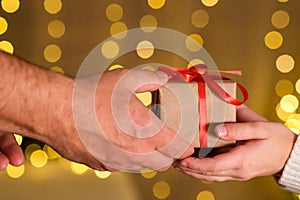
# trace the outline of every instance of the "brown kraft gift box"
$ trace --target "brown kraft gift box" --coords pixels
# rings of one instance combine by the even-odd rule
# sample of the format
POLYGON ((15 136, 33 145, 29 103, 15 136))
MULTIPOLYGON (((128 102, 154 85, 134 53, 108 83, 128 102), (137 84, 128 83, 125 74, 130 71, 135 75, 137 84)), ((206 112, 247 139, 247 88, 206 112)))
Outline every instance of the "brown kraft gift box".
MULTIPOLYGON (((153 94, 153 104, 157 105, 152 107, 155 114, 171 128, 175 131, 188 142, 194 146, 196 151, 200 151, 200 146, 199 123, 201 123, 201 107, 198 106, 199 97, 198 92, 198 82, 192 82, 190 83, 177 81, 170 81, 153 94)), ((214 148, 219 149, 218 153, 235 143, 235 141, 226 141, 220 140, 215 136, 214 129, 215 125, 226 122, 236 122, 236 106, 228 103, 223 100, 218 96, 206 85, 206 110, 207 132, 207 145, 205 148, 209 153, 214 148)), ((235 98, 236 96, 236 82, 227 80, 223 81, 216 81, 220 87, 224 89, 228 94, 235 98)))

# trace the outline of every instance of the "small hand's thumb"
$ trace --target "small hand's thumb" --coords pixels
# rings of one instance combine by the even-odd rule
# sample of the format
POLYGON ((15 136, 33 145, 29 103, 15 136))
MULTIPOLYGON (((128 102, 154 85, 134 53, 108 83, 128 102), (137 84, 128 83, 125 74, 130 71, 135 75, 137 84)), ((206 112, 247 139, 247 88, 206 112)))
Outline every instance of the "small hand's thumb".
POLYGON ((262 125, 261 122, 248 122, 246 123, 230 123, 217 125, 214 130, 216 134, 220 139, 225 140, 238 140, 236 141, 243 140, 260 139, 264 139, 267 137, 266 136, 263 131, 261 132, 258 130, 265 130, 258 127, 262 125))

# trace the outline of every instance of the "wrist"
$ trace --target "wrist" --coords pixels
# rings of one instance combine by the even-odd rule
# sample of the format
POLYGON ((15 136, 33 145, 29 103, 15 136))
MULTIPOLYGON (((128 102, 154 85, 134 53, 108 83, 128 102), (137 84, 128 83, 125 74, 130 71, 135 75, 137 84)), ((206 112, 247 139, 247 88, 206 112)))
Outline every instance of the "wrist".
MULTIPOLYGON (((76 132, 73 118, 72 105, 72 97, 74 82, 74 80, 68 77, 61 75, 57 73, 48 72, 47 74, 48 80, 45 84, 48 90, 47 95, 43 95, 42 101, 46 103, 41 104, 39 109, 44 111, 39 117, 37 114, 37 118, 41 119, 41 117, 44 121, 39 128, 39 132, 42 137, 42 141, 48 144, 51 144, 59 139, 60 140, 74 134, 76 132)), ((37 103, 42 100, 36 99, 37 103)), ((37 109, 35 112, 39 112, 37 109)))
POLYGON ((73 80, 69 78, 53 72, 42 69, 6 53, 0 52, 0 66, 4 73, 1 75, 0 82, 0 130, 6 132, 15 132, 25 136, 33 138, 47 143, 53 136, 54 131, 58 129, 60 119, 62 111, 66 106, 67 104, 71 107, 71 101, 73 85, 73 80))

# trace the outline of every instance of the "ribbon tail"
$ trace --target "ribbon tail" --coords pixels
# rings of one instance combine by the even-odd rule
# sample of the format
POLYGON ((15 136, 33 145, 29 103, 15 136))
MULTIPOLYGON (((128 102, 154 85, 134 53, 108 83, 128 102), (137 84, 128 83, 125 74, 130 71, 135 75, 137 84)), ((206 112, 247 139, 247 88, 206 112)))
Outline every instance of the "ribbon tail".
POLYGON ((198 91, 199 99, 198 103, 199 115, 199 132, 200 138, 199 136, 200 142, 200 147, 203 148, 207 147, 207 115, 206 96, 206 85, 204 82, 200 81, 199 83, 198 81, 198 91))

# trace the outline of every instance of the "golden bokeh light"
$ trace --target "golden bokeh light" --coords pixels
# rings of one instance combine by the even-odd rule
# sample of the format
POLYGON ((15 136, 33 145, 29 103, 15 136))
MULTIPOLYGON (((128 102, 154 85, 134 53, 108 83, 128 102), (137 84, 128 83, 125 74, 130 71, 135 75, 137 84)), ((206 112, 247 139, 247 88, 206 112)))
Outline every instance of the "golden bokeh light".
POLYGON ((0 41, 0 50, 4 51, 8 53, 13 54, 14 50, 14 48, 11 42, 4 40, 2 41, 0 41))
POLYGON ((288 119, 285 125, 288 127, 289 127, 290 130, 294 132, 294 133, 299 135, 300 131, 300 114, 291 114, 288 118, 288 119))
POLYGON ((289 1, 290 0, 278 0, 278 2, 280 2, 285 3, 289 1))
POLYGON ((198 28, 202 28, 206 26, 209 22, 209 16, 207 12, 204 10, 201 9, 197 10, 192 13, 191 20, 193 25, 198 28))
POLYGON ((57 73, 64 74, 64 70, 60 67, 58 66, 54 66, 50 68, 50 70, 57 73))
POLYGON ((17 11, 19 9, 20 5, 20 1, 18 0, 2 0, 1 3, 2 8, 5 12, 9 13, 13 13, 17 11))
POLYGON ((276 107, 276 113, 279 119, 283 121, 286 121, 289 117, 291 115, 295 113, 296 112, 287 112, 282 109, 279 103, 276 107))
POLYGON ((48 145, 44 145, 43 149, 44 153, 45 151, 48 157, 48 159, 55 159, 61 157, 56 151, 49 146, 48 145))
POLYGON ((165 0, 147 0, 148 2, 148 4, 151 8, 156 9, 161 9, 165 4, 165 0))
POLYGON ((42 150, 37 150, 33 152, 30 157, 30 161, 33 166, 37 168, 41 168, 45 166, 46 165, 48 161, 48 157, 46 153, 42 150))
POLYGON ((145 106, 147 106, 151 105, 152 101, 152 96, 151 92, 144 92, 142 93, 137 93, 136 96, 145 106))
POLYGON ((157 27, 157 18, 156 20, 155 16, 151 15, 146 15, 142 17, 139 23, 140 23, 140 28, 145 32, 153 32, 157 27))
POLYGON ((101 179, 105 179, 109 177, 111 174, 111 172, 109 171, 98 171, 96 170, 94 171, 96 176, 101 179))
POLYGON ((278 81, 275 87, 276 94, 280 97, 284 97, 283 96, 288 94, 292 94, 294 90, 294 86, 291 81, 287 80, 288 79, 285 79, 278 81))
POLYGON ((49 35, 54 38, 58 38, 62 37, 65 33, 65 26, 63 22, 59 20, 54 20, 50 22, 49 21, 48 27, 47 27, 49 35))
POLYGON ((266 34, 264 39, 265 43, 265 44, 268 48, 273 50, 277 49, 281 47, 283 43, 283 38, 281 34, 279 32, 275 31, 271 31, 266 34))
POLYGON ((293 112, 298 108, 299 104, 299 102, 297 98, 293 95, 289 95, 291 94, 283 96, 280 102, 280 107, 286 112, 293 112))
POLYGON ((78 163, 72 162, 71 161, 70 167, 71 171, 77 175, 81 175, 85 173, 90 168, 86 166, 86 165, 78 163))
POLYGON ((139 42, 136 48, 137 54, 140 58, 147 59, 151 57, 154 53, 154 48, 153 44, 149 41, 145 40, 140 42, 139 42))
POLYGON ((189 35, 186 39, 185 44, 187 49, 192 52, 196 52, 200 50, 202 47, 204 42, 202 37, 200 35, 196 34, 193 34, 189 35))
POLYGON ((9 177, 14 178, 14 179, 19 178, 23 175, 25 171, 25 167, 24 164, 17 167, 13 166, 9 164, 6 169, 6 171, 9 177))
POLYGON ((152 170, 146 169, 142 170, 141 170, 140 174, 145 178, 147 179, 151 179, 157 175, 157 172, 152 170))
POLYGON ((199 192, 196 198, 196 200, 215 200, 215 198, 212 192, 208 191, 203 191, 199 192))
POLYGON ((295 85, 296 90, 299 95, 300 93, 300 80, 299 78, 295 85))
POLYGON ((283 73, 287 73, 291 71, 292 70, 293 70, 295 63, 295 62, 292 56, 286 54, 282 54, 284 55, 279 56, 276 61, 276 66, 279 71, 283 73))
POLYGON ((28 145, 25 149, 25 156, 27 160, 30 160, 30 157, 33 152, 37 150, 41 150, 41 147, 37 144, 33 144, 35 143, 28 145))
POLYGON ((299 121, 300 121, 300 114, 294 114, 296 113, 289 115, 288 119, 295 119, 299 121))
POLYGON ((44 8, 48 13, 52 14, 56 14, 61 11, 62 7, 62 4, 61 0, 44 0, 44 8))
POLYGON ((204 5, 208 7, 212 7, 216 5, 218 2, 218 0, 201 0, 201 1, 204 5))
POLYGON ((114 41, 109 40, 109 41, 104 42, 104 43, 101 48, 101 52, 104 57, 108 59, 112 59, 116 57, 119 53, 119 45, 114 41))
POLYGON ((23 139, 23 137, 21 135, 15 134, 14 135, 15 139, 19 146, 20 144, 21 146, 23 139))
POLYGON ((300 133, 300 131, 297 129, 293 128, 289 128, 291 131, 297 135, 299 135, 300 133))
POLYGON ((65 167, 69 167, 71 164, 72 163, 68 160, 62 157, 60 157, 58 158, 58 162, 61 166, 65 167))
POLYGON ((288 26, 289 22, 290 22, 290 18, 289 14, 285 11, 284 10, 281 10, 274 12, 271 18, 272 25, 276 28, 281 29, 282 29, 288 26))
POLYGON ((204 64, 204 61, 200 59, 194 59, 192 60, 188 63, 187 69, 188 68, 189 68, 193 66, 199 65, 200 64, 204 64))
POLYGON ((8 24, 5 18, 1 17, 0 18, 0 35, 5 33, 6 32, 8 28, 8 24))
POLYGON ((110 66, 108 70, 109 71, 111 71, 116 69, 120 69, 125 68, 121 65, 117 64, 110 66))
POLYGON ((126 37, 128 29, 126 24, 122 22, 116 22, 112 24, 110 28, 110 33, 114 38, 118 39, 122 39, 126 37))
POLYGON ((107 6, 106 11, 106 16, 110 21, 115 22, 120 20, 121 18, 122 20, 123 14, 123 9, 119 4, 113 3, 115 4, 111 4, 107 6))
POLYGON ((153 187, 153 192, 154 196, 158 199, 164 199, 168 198, 168 195, 169 197, 171 191, 170 187, 168 183, 164 181, 160 181, 156 183, 155 183, 153 187))
POLYGON ((44 57, 48 62, 52 63, 56 62, 61 58, 62 54, 62 52, 59 46, 54 44, 49 44, 51 45, 47 45, 44 50, 44 57))

